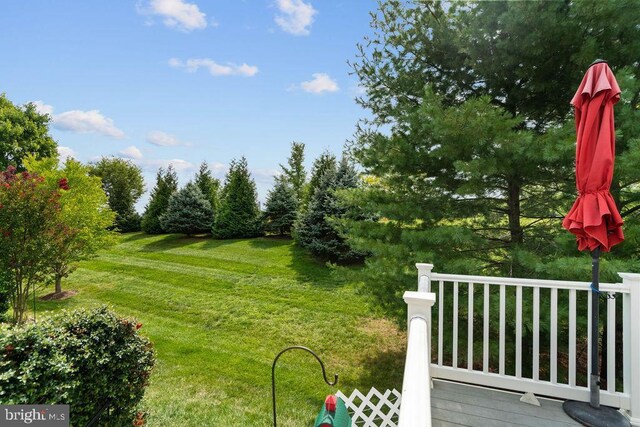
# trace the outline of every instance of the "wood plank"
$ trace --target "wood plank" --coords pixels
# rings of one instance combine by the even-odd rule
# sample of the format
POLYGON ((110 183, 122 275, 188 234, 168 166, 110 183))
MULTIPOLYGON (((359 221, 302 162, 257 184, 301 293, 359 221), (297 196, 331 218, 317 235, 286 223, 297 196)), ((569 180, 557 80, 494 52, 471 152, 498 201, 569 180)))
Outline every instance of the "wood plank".
MULTIPOLYGON (((568 427, 574 424, 531 416, 525 415, 507 410, 500 410, 487 408, 484 406, 475 405, 437 398, 432 398, 432 412, 438 409, 454 412, 457 416, 456 422, 472 426, 483 425, 500 426, 504 425, 517 426, 526 426, 537 427, 541 425, 557 427, 568 427), (468 418, 472 418, 475 422, 469 423, 468 418), (491 423, 486 425, 483 421, 491 423)), ((512 405, 507 405, 506 408, 512 405)))
POLYGON ((518 416, 524 416, 536 418, 539 424, 543 422, 545 426, 547 422, 559 423, 564 426, 577 425, 564 413, 560 402, 554 400, 544 399, 540 399, 542 407, 538 407, 520 402, 519 399, 522 394, 517 394, 481 388, 443 382, 434 382, 434 388, 432 391, 432 399, 448 400, 464 404, 468 404, 485 408, 489 410, 500 412, 510 412, 518 416))
POLYGON ((432 424, 437 426, 436 420, 439 422, 449 422, 464 426, 483 427, 509 427, 517 425, 509 422, 500 421, 490 418, 485 418, 471 414, 465 414, 456 412, 448 408, 446 409, 434 408, 432 405, 432 424))

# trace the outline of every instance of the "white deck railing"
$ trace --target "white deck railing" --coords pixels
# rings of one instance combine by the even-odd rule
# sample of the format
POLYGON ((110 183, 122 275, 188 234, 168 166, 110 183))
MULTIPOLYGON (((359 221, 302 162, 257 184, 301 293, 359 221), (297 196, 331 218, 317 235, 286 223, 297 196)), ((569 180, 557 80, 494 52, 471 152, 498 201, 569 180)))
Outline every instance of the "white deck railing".
POLYGON ((430 362, 430 343, 429 327, 431 320, 431 308, 435 301, 435 294, 424 292, 413 292, 407 291, 404 295, 404 299, 408 306, 408 342, 402 390, 402 399, 400 407, 399 427, 431 427, 430 382, 429 366, 430 362))
MULTIPOLYGON (((430 406, 429 391, 422 388, 433 377, 565 399, 589 401, 588 377, 586 370, 590 363, 578 358, 577 343, 588 350, 592 338, 590 334, 591 303, 589 282, 579 282, 442 274, 433 273, 431 264, 419 264, 418 292, 411 292, 405 299, 409 305, 409 327, 407 359, 403 387, 400 423, 406 426, 426 426, 431 424, 404 421, 403 416, 413 419, 418 404, 414 399, 422 399, 422 408, 430 406), (541 345, 540 340, 541 292, 549 293, 549 307, 541 307, 549 315, 548 350, 544 355, 545 369, 541 370, 541 345), (558 333, 560 309, 563 320, 568 318, 566 352, 559 352, 558 333), (419 303, 421 294, 427 300, 437 299, 437 315, 432 318, 430 304, 425 318, 424 303, 419 303), (530 325, 531 342, 525 341, 531 352, 523 353, 523 321, 530 325), (531 319, 523 319, 523 295, 531 294, 530 302, 531 319), (508 307, 512 334, 507 335, 507 292, 510 299, 515 300, 515 310, 508 307), (498 334, 491 337, 489 323, 497 321, 498 334), (530 363, 530 376, 523 373, 523 361, 526 357, 530 363), (578 336, 578 320, 585 324, 583 315, 588 319, 587 328, 581 328, 578 336), (415 359, 420 356, 433 363, 426 367, 415 359), (514 342, 515 351, 507 357, 506 347, 514 342), (578 310, 578 301, 586 301, 587 310, 578 310), (459 333, 466 329, 466 343, 460 342, 459 333), (445 334, 451 334, 450 345, 445 350, 445 334), (568 301, 567 307, 558 308, 559 294, 562 301, 568 301), (431 334, 434 322, 437 326, 437 337, 431 334), (462 321, 466 318, 466 325, 461 324, 460 313, 464 314, 462 321), (579 384, 578 373, 584 380, 584 384, 579 384), (426 343, 423 349, 416 349, 422 342, 426 343), (481 345, 474 337, 482 336, 481 345), (559 365, 559 355, 563 356, 563 363, 559 365), (559 368, 567 375, 559 375, 559 368), (582 331, 587 333, 586 342, 582 331), (507 363, 512 368, 507 372, 507 363), (480 326, 482 333, 476 331, 480 326)), ((620 273, 621 283, 601 283, 599 289, 619 298, 607 300, 605 321, 607 336, 606 350, 607 366, 601 369, 606 372, 607 384, 600 394, 602 404, 626 410, 633 425, 640 425, 640 274, 620 273), (622 351, 623 369, 622 384, 616 384, 616 354, 622 351), (622 342, 616 342, 616 320, 622 317, 622 342), (616 301, 621 298, 622 316, 616 316, 616 301)))

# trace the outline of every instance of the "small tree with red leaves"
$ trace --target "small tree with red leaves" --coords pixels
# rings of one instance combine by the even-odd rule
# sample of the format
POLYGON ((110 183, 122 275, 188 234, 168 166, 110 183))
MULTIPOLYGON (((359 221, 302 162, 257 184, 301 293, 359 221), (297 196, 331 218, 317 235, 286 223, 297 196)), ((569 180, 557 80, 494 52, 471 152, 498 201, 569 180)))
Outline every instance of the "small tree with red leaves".
POLYGON ((13 310, 13 322, 19 324, 25 322, 29 298, 37 285, 47 280, 51 274, 51 263, 57 247, 56 242, 66 231, 60 227, 59 217, 61 210, 59 189, 53 190, 45 181, 43 176, 27 172, 17 173, 15 168, 11 166, 0 175, 0 269, 8 275, 10 299, 13 310))

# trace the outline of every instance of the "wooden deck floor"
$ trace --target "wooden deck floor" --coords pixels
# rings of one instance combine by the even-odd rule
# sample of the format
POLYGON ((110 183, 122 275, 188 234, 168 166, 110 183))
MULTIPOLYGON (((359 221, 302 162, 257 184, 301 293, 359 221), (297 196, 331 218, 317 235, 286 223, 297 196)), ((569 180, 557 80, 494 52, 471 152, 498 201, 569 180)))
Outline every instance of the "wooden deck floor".
POLYGON ((528 426, 537 427, 564 427, 580 425, 565 414, 560 401, 539 398, 541 407, 533 406, 519 401, 521 394, 517 394, 439 380, 434 380, 434 387, 431 392, 432 410, 433 427, 463 426, 486 427, 528 426))

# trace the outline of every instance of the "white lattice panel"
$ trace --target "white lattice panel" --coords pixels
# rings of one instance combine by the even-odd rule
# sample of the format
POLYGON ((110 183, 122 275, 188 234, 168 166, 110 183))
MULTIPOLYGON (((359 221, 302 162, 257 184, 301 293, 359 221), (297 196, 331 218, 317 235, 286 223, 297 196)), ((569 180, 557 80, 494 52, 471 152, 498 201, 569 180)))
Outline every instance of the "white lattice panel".
POLYGON ((397 427, 399 412, 400 412, 401 394, 396 390, 387 390, 383 393, 372 387, 365 397, 357 388, 348 397, 339 390, 335 395, 343 400, 352 418, 352 427, 397 427))

